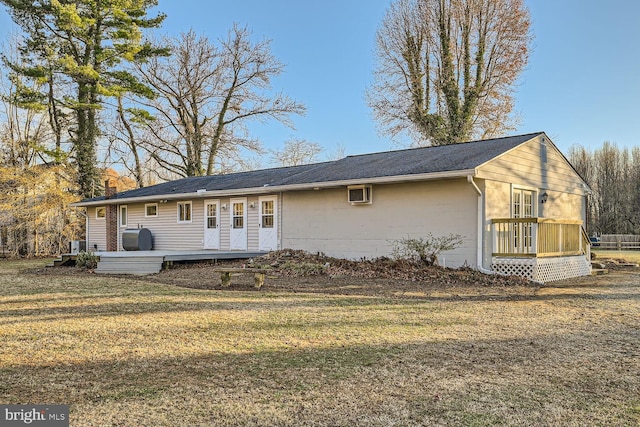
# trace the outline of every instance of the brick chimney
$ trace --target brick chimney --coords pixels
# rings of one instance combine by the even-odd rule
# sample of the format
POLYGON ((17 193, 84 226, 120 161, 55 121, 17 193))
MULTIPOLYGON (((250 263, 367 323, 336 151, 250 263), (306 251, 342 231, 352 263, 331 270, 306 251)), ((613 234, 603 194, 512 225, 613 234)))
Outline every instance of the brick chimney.
MULTIPOLYGON (((110 252, 118 250, 118 206, 115 204, 106 205, 106 249, 110 252)), ((105 180, 105 199, 109 200, 110 199, 117 195, 117 188, 111 185, 110 179, 105 180)))

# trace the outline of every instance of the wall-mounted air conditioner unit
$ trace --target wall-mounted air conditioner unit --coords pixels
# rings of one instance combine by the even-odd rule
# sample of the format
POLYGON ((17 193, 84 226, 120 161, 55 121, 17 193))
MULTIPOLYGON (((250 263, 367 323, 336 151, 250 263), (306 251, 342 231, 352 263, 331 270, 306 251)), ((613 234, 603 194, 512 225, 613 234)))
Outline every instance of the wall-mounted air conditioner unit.
POLYGON ((352 186, 348 186, 348 201, 352 204, 371 204, 372 196, 371 185, 354 185, 352 186))

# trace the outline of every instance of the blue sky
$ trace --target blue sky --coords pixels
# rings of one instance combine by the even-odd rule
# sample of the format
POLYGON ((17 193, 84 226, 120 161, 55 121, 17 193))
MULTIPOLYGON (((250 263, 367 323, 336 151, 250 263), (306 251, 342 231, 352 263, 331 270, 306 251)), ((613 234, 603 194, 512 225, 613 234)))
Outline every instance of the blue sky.
MULTIPOLYGON (((348 155, 396 148, 388 138, 379 135, 363 96, 373 77, 375 32, 391 0, 326 0, 319 2, 292 0, 237 0, 233 2, 208 0, 160 1, 159 9, 168 15, 161 33, 174 35, 192 28, 214 40, 223 37, 234 22, 249 26, 256 37, 272 39, 272 51, 286 66, 286 73, 273 82, 275 86, 307 106, 307 116, 295 118, 296 131, 275 124, 253 127, 254 134, 269 148, 280 148, 285 140, 291 137, 305 139, 323 145, 329 155, 339 145, 344 146, 348 155)), ((564 153, 575 142, 593 150, 608 140, 622 147, 640 146, 640 2, 636 0, 583 1, 575 0, 525 0, 531 14, 535 39, 529 65, 522 75, 516 94, 516 108, 523 120, 515 134, 545 130, 564 153)), ((5 34, 12 23, 5 11, 0 11, 0 30, 5 34)))

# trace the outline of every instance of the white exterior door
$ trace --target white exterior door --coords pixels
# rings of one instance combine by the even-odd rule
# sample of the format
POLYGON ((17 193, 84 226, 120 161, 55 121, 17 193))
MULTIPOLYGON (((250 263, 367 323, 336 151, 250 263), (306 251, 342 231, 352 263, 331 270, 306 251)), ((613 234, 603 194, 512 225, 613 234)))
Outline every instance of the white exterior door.
POLYGON ((230 199, 230 250, 247 250, 247 243, 248 239, 247 230, 247 198, 243 198, 239 199, 230 199))
POLYGON ((204 239, 203 249, 220 249, 220 205, 219 200, 207 200, 204 204, 204 216, 205 220, 204 227, 204 239))
MULTIPOLYGON (((512 218, 533 218, 535 213, 535 206, 534 202, 535 198, 535 194, 533 190, 513 189, 512 218)), ((514 223, 514 240, 515 252, 533 253, 533 227, 531 222, 514 223)))
POLYGON ((278 233, 277 224, 278 224, 276 196, 259 197, 259 250, 263 251, 276 250, 278 247, 278 233))

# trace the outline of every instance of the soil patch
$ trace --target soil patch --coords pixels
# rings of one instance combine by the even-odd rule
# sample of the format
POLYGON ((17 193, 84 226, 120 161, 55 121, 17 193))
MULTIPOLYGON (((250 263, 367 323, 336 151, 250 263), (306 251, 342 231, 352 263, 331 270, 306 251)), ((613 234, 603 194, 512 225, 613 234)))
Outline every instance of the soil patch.
MULTIPOLYGON (((328 257, 322 254, 313 254, 303 251, 286 249, 272 252, 264 256, 249 260, 230 260, 211 262, 176 263, 169 269, 156 274, 135 278, 146 281, 202 290, 221 290, 220 275, 214 268, 224 267, 269 269, 265 285, 260 291, 254 288, 252 274, 234 274, 230 290, 264 292, 302 292, 353 295, 362 295, 410 298, 420 298, 436 296, 456 298, 491 295, 511 299, 535 295, 541 285, 521 277, 486 274, 470 268, 451 269, 434 266, 422 266, 408 261, 385 258, 355 261, 328 257)), ((31 273, 61 275, 93 275, 94 271, 64 266, 63 268, 42 268, 30 270, 31 273)), ((624 260, 597 260, 613 271, 640 270, 625 265, 624 260)), ((598 279, 606 282, 607 277, 598 279)))
MULTIPOLYGON (((216 263, 200 263, 176 264, 171 269, 143 278, 149 281, 199 289, 221 289, 219 273, 214 272, 215 267, 224 266, 228 267, 261 268, 270 270, 262 291, 306 292, 353 295, 382 295, 400 297, 424 297, 444 292, 449 295, 486 295, 501 290, 501 295, 531 294, 539 285, 517 276, 488 275, 469 268, 452 269, 437 267, 426 267, 405 261, 386 258, 355 261, 328 257, 322 254, 311 254, 307 252, 295 250, 280 250, 252 260, 223 261, 216 263)), ((253 276, 244 274, 233 277, 231 289, 244 290, 253 290, 253 276)))

